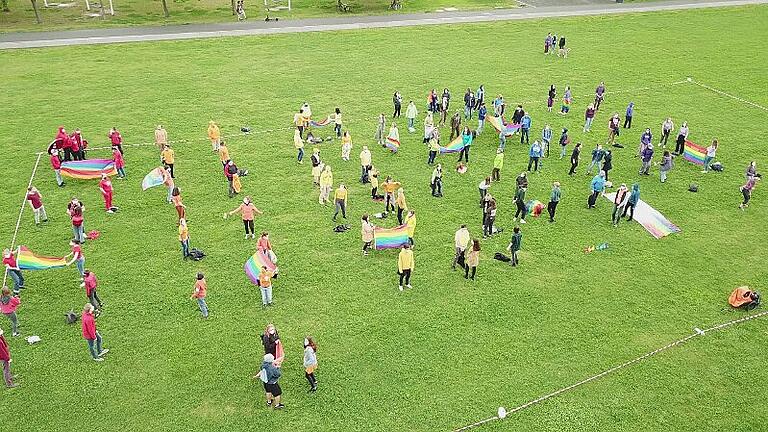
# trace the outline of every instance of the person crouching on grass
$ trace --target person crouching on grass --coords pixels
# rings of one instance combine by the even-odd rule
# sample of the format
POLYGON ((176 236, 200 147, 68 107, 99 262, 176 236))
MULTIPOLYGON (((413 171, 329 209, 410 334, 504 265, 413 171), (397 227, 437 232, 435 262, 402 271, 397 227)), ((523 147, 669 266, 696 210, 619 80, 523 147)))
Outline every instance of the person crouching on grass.
POLYGON ((208 318, 209 314, 207 306, 205 299, 207 294, 207 283, 202 272, 198 272, 196 276, 196 281, 194 285, 194 289, 190 299, 195 299, 197 302, 201 312, 203 318, 206 319, 208 318))
POLYGON ((313 376, 318 364, 316 355, 317 349, 317 345, 311 336, 307 336, 304 340, 304 354, 303 365, 305 369, 305 376, 310 385, 310 392, 315 392, 317 389, 317 379, 313 376))
POLYGON ((412 288, 410 281, 411 274, 414 268, 414 259, 413 252, 411 249, 410 244, 404 244, 398 256, 399 291, 403 291, 403 283, 405 282, 406 288, 412 288))
POLYGON ((90 353, 94 361, 100 362, 104 360, 103 356, 110 351, 107 349, 102 349, 102 338, 96 327, 94 312, 94 306, 90 303, 86 303, 83 310, 82 317, 82 333, 84 338, 88 344, 90 353))

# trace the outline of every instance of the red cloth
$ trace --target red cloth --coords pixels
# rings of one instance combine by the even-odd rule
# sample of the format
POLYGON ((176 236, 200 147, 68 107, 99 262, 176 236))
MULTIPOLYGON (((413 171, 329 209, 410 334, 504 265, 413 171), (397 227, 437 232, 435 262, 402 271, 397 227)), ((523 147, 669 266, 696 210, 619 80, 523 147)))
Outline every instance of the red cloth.
POLYGON ((18 266, 14 255, 12 254, 8 257, 3 257, 3 263, 13 269, 18 269, 18 266))
POLYGON ((6 341, 4 336, 0 336, 0 361, 6 361, 6 362, 10 360, 10 355, 8 346, 7 341, 6 341))
POLYGON ((6 314, 10 314, 16 311, 20 303, 20 299, 17 297, 10 297, 9 303, 0 302, 0 313, 6 314))
POLYGON ((93 290, 95 290, 98 284, 98 282, 96 278, 94 273, 90 272, 84 279, 85 287, 87 296, 90 296, 93 290))
POLYGON ((95 319, 92 313, 83 313, 82 320, 82 332, 84 339, 89 340, 96 340, 96 326, 95 319))
POLYGON ((113 153, 113 159, 115 163, 115 169, 124 168, 125 164, 123 156, 119 151, 120 150, 114 150, 113 153))
POLYGON ((30 192, 28 193, 27 194, 26 199, 31 202, 33 209, 38 210, 41 206, 42 208, 42 203, 40 194, 37 192, 30 192))
POLYGON ((113 145, 121 145, 122 141, 122 138, 120 133, 116 130, 115 130, 109 134, 109 137, 113 145))
POLYGON ((82 137, 80 134, 74 133, 70 138, 70 140, 72 151, 77 152, 83 147, 82 144, 82 137))
POLYGON ((55 139, 61 143, 61 147, 59 147, 63 149, 66 148, 71 148, 72 146, 70 139, 63 127, 59 127, 59 129, 55 139))
POLYGON ((59 170, 61 167, 61 161, 57 155, 52 155, 50 161, 51 165, 54 170, 59 170))

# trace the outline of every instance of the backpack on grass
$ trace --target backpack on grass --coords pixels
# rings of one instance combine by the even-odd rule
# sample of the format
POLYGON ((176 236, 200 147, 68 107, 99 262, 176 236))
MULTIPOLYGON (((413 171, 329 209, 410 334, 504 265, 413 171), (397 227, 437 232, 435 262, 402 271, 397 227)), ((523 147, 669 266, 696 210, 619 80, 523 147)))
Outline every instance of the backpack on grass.
POLYGON ((194 248, 192 248, 189 253, 190 258, 194 260, 195 261, 199 261, 203 259, 206 255, 204 252, 198 249, 194 248))
POLYGON ((746 310, 752 310, 756 308, 760 305, 760 295, 757 291, 752 291, 749 287, 743 286, 735 289, 730 295, 728 301, 731 306, 735 308, 742 308, 746 310))

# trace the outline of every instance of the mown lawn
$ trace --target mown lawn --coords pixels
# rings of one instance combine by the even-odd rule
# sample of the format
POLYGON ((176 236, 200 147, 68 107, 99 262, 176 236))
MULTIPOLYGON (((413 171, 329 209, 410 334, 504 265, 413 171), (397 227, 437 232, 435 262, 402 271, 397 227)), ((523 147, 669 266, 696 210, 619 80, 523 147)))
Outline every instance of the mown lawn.
MULTIPOLYGON (((688 83, 670 85, 688 76, 766 106, 768 80, 760 66, 768 51, 755 41, 768 37, 766 7, 453 26, 11 51, 2 52, 4 104, 0 104, 0 150, 2 238, 10 242, 19 205, 38 150, 43 150, 59 125, 81 128, 94 146, 106 144, 109 127, 119 126, 127 143, 148 143, 157 124, 166 125, 177 152, 177 178, 188 207, 192 244, 210 254, 201 263, 181 262, 174 209, 163 202, 163 190, 140 191, 141 178, 159 162, 154 147, 127 147, 127 181, 115 180, 118 214, 105 215, 95 182, 72 181, 59 190, 44 158, 34 183, 42 192, 52 221, 38 229, 26 213, 18 241, 43 254, 66 255, 71 234, 64 204, 74 194, 87 204, 86 228, 99 230, 102 237, 85 245, 86 265, 97 273, 106 307, 98 323, 110 353, 101 365, 90 360, 78 327, 64 325, 62 314, 86 301, 73 269, 28 273, 20 315, 24 335, 41 335, 43 342, 30 347, 21 339, 9 340, 21 388, 0 392, 7 413, 2 424, 15 431, 60 430, 274 430, 436 431, 460 427, 582 379, 702 328, 745 315, 725 309, 728 292, 743 284, 764 288, 767 199, 760 184, 746 213, 737 209, 744 168, 752 158, 765 168, 764 135, 765 112, 688 83), (552 181, 564 183, 557 224, 535 218, 525 225, 521 268, 512 269, 490 259, 507 245, 512 226, 514 178, 527 164, 527 149, 509 140, 502 181, 490 188, 501 204, 497 222, 506 232, 484 242, 477 282, 470 283, 451 270, 453 232, 463 222, 480 235, 477 183, 490 172, 497 137, 487 131, 473 147, 468 175, 453 173, 454 156, 438 159, 447 166, 444 199, 430 197, 425 151, 418 137, 401 128, 402 150, 394 156, 373 144, 374 116, 390 112, 394 89, 417 101, 420 111, 428 89, 450 87, 457 102, 466 87, 482 83, 490 96, 502 92, 510 105, 522 100, 532 116, 535 137, 547 121, 556 129, 566 126, 588 149, 605 140, 607 116, 633 100, 637 107, 633 129, 621 135, 628 148, 614 152, 613 182, 640 182, 644 199, 681 227, 683 232, 657 241, 635 223, 611 227, 609 202, 587 211, 586 159, 576 177, 567 177, 568 163, 552 157, 531 180, 529 196, 546 202, 552 181), (395 252, 360 256, 359 216, 382 208, 367 198, 368 189, 357 183, 357 155, 364 143, 372 147, 377 168, 401 181, 418 216, 413 291, 397 292, 395 252), (339 180, 351 185, 351 232, 332 233, 331 209, 319 206, 307 164, 296 166, 290 124, 292 113, 306 100, 318 116, 341 106, 354 141, 353 162, 341 162, 338 142, 322 147, 339 180), (266 214, 256 220, 257 231, 269 230, 284 275, 275 283, 275 307, 263 312, 258 294, 241 269, 254 248, 237 219, 222 220, 222 213, 234 208, 204 130, 211 118, 220 122, 238 164, 251 169, 243 188, 266 214), (725 172, 706 175, 680 158, 665 185, 655 176, 638 178, 639 163, 633 156, 642 128, 651 126, 656 135, 665 116, 690 123, 692 140, 704 143, 717 136, 725 172), (264 406, 261 386, 250 379, 263 355, 258 336, 268 322, 276 323, 288 352, 282 382, 287 410, 273 413, 264 406), (302 338, 309 333, 319 340, 319 393, 309 396, 301 367, 302 338), (547 114, 544 101, 550 83, 571 86, 576 97, 571 115, 547 114), (582 112, 599 80, 605 80, 609 93, 590 134, 581 134, 582 112), (196 270, 208 275, 211 318, 203 322, 189 297, 196 270), (541 56, 541 41, 549 29, 568 36, 572 50, 567 60, 541 56), (608 241, 610 250, 584 255, 583 247, 608 241), (274 132, 239 135, 243 125, 274 132), (686 192, 690 183, 700 184, 698 194, 686 192)), ((703 338, 489 426, 485 430, 566 431, 759 431, 767 416, 762 386, 768 321, 757 320, 703 338)))

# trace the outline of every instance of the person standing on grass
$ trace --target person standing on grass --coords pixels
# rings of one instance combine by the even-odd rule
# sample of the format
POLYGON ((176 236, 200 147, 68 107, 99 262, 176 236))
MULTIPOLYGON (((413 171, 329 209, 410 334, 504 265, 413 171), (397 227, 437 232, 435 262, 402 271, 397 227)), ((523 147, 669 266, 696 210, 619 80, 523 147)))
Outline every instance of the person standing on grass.
POLYGON ((554 84, 551 84, 551 85, 548 91, 547 104, 547 109, 551 114, 556 94, 556 89, 554 84))
POLYGON ((503 117, 505 109, 505 102, 503 96, 504 95, 499 94, 496 99, 495 98, 493 102, 494 112, 494 116, 497 117, 503 117))
POLYGON ((596 111, 599 110, 600 106, 604 100, 605 88, 604 82, 601 81, 595 91, 595 95, 594 108, 596 111))
POLYGON ((65 184, 61 175, 61 167, 62 163, 60 157, 59 159, 59 154, 58 150, 53 149, 51 153, 50 164, 55 173, 56 182, 59 187, 63 187, 65 184))
POLYGON ((183 203, 179 187, 174 187, 172 194, 172 202, 177 212, 178 219, 185 218, 185 211, 186 207, 183 203))
POLYGON ((597 200, 600 195, 604 194, 605 188, 605 173, 600 172, 593 178, 590 184, 592 192, 588 202, 588 208, 591 209, 596 207, 597 200))
POLYGON ((336 136, 336 138, 341 138, 342 134, 342 124, 343 126, 342 118, 342 114, 340 110, 340 108, 336 107, 334 113, 333 117, 334 123, 334 129, 336 136))
POLYGON ((342 183, 340 183, 338 188, 334 191, 335 212, 332 219, 335 223, 339 211, 341 211, 342 217, 346 220, 346 215, 348 192, 346 186, 342 183))
POLYGON ((609 131, 609 135, 605 145, 614 145, 616 140, 620 133, 619 125, 620 121, 618 113, 615 113, 609 121, 608 125, 609 131))
POLYGON ((525 218, 527 214, 527 209, 526 205, 525 196, 527 189, 527 184, 526 186, 518 187, 515 194, 514 198, 514 202, 517 208, 512 222, 517 221, 517 218, 520 217, 520 224, 526 224, 525 218))
POLYGON ((268 270, 266 266, 262 266, 262 267, 258 276, 260 291, 262 299, 262 307, 265 308, 273 305, 273 295, 272 278, 274 277, 274 273, 268 270))
POLYGON ((84 205, 78 199, 73 197, 67 206, 67 212, 71 219, 74 239, 78 241, 82 244, 85 240, 84 229, 84 205))
POLYGON ((24 278, 22 272, 18 266, 15 254, 6 248, 3 252, 3 263, 6 269, 6 273, 10 276, 14 283, 14 295, 19 295, 21 289, 24 289, 24 278))
POLYGON ((560 159, 562 159, 566 154, 567 145, 570 143, 570 139, 568 136, 568 130, 567 128, 563 128, 559 139, 559 143, 561 147, 560 155, 560 159))
POLYGON ((439 143, 437 138, 433 136, 429 140, 429 149, 427 165, 431 165, 433 164, 438 153, 440 148, 439 143))
MULTIPOLYGON (((166 199, 169 204, 172 203, 172 194, 175 187, 175 183, 173 178, 171 177, 170 172, 166 169, 162 169, 163 183, 167 190, 167 195, 166 199)), ((228 180, 230 184, 230 193, 234 192, 231 185, 231 177, 228 173, 227 167, 225 167, 225 175, 229 175, 228 180)))
POLYGON ((676 140, 676 146, 674 154, 677 155, 683 155, 685 147, 685 143, 688 137, 689 131, 688 127, 687 122, 683 122, 679 129, 678 134, 676 140))
POLYGON ((570 107, 572 103, 572 94, 571 90, 569 86, 566 86, 565 89, 560 114, 563 115, 567 115, 570 109, 570 107))
POLYGON ((275 365, 279 367, 282 363, 284 359, 284 347, 274 324, 270 323, 266 327, 261 337, 262 344, 264 348, 264 353, 267 354, 272 355, 275 365))
POLYGON ((415 266, 414 256, 410 244, 404 244, 398 256, 399 289, 399 291, 403 291, 404 282, 407 288, 411 290, 410 278, 415 266))
MULTIPOLYGON (((453 141, 454 137, 458 137, 462 135, 461 130, 461 114, 457 111, 451 119, 451 133, 449 141, 453 141)), ((467 127, 464 129, 466 130, 469 128, 467 127)))
POLYGON ((612 151, 609 149, 605 151, 605 155, 603 158, 603 163, 602 170, 605 174, 605 180, 608 181, 609 175, 609 171, 613 169, 612 160, 612 151))
POLYGON ((330 193, 333 187, 333 174, 330 165, 325 165, 321 174, 320 175, 320 190, 318 203, 322 205, 326 205, 329 201, 330 193))
POLYGON ((101 336, 96 327, 96 323, 94 313, 95 307, 90 303, 86 303, 84 307, 81 320, 82 324, 82 334, 88 345, 90 353, 94 361, 100 362, 104 360, 103 356, 110 351, 107 349, 102 349, 102 345, 103 341, 101 336))
POLYGON ((207 283, 204 276, 203 272, 198 272, 196 276, 196 281, 194 285, 193 292, 190 298, 195 300, 197 302, 203 318, 207 319, 209 315, 208 308, 205 300, 207 295, 207 283))
POLYGON ((190 257, 189 248, 189 233, 186 221, 184 218, 179 220, 179 225, 178 229, 179 239, 181 246, 183 259, 185 260, 190 257))
POLYGON ((397 196, 395 200, 395 204, 397 208, 397 217, 399 225, 403 225, 404 222, 403 213, 408 210, 406 199, 403 188, 399 188, 397 191, 397 196))
POLYGON ((415 131, 415 120, 418 114, 418 110, 414 102, 411 100, 408 105, 406 109, 406 114, 405 112, 409 132, 412 133, 415 131))
POLYGON ((534 166, 534 171, 537 172, 539 171, 539 162, 542 155, 542 147, 536 139, 530 147, 529 152, 529 160, 527 169, 530 173, 532 165, 534 166))
POLYGON ((48 219, 45 207, 42 202, 42 197, 40 193, 34 186, 30 186, 27 190, 26 199, 32 209, 34 217, 35 225, 39 225, 42 218, 42 222, 48 222, 48 219))
POLYGON ((644 150, 651 144, 652 144, 652 133, 650 128, 647 128, 643 133, 641 136, 640 140, 640 144, 638 154, 638 156, 641 156, 644 150))
POLYGON ((303 364, 305 371, 305 377, 310 385, 310 392, 316 392, 317 388, 317 380, 314 375, 314 373, 317 368, 318 364, 316 355, 317 351, 317 345, 311 336, 307 336, 304 340, 304 353, 303 364))
POLYGON ((454 237, 455 249, 455 254, 453 259, 452 268, 455 272, 457 263, 463 268, 465 267, 465 251, 469 244, 470 240, 470 234, 465 224, 462 224, 456 232, 454 237))
POLYGON ((670 117, 667 117, 665 121, 662 123, 660 145, 666 147, 668 140, 670 134, 674 127, 674 123, 670 117))
POLYGON ((558 57, 568 58, 567 57, 568 53, 568 49, 566 47, 566 38, 562 35, 559 40, 559 44, 558 57))
POLYGON ((525 114, 525 112, 522 105, 518 104, 513 114, 511 121, 514 124, 522 124, 522 119, 525 114))
POLYGON ((175 153, 173 149, 169 145, 165 145, 161 153, 161 161, 164 167, 169 170, 171 177, 175 179, 174 169, 175 157, 175 153))
POLYGON ((361 165, 361 173, 360 182, 364 184, 369 181, 368 174, 368 170, 372 163, 372 155, 370 151, 367 146, 363 146, 361 152, 359 156, 361 165))
POLYGON ((123 179, 126 177, 125 170, 125 163, 123 155, 118 146, 112 146, 112 157, 117 173, 118 178, 123 179))
POLYGON ((591 130, 591 126, 593 122, 595 116, 596 110, 593 104, 589 104, 585 112, 585 123, 583 128, 583 132, 590 132, 591 130))
POLYGON ((479 111, 479 109, 484 103, 485 92, 484 85, 480 85, 477 90, 475 94, 475 97, 476 107, 479 111))
POLYGON ((491 185, 491 176, 487 177, 482 181, 480 183, 478 187, 479 191, 480 199, 480 206, 483 206, 484 199, 491 185))
POLYGON ((479 240, 475 239, 472 241, 472 245, 469 252, 467 256, 465 271, 465 279, 470 279, 473 281, 475 280, 476 272, 477 267, 479 263, 480 245, 479 240))
POLYGON ((464 97, 464 117, 466 120, 471 119, 473 110, 475 106, 474 94, 471 88, 467 88, 464 97))
POLYGON ((529 145, 529 131, 531 127, 531 122, 532 124, 531 118, 527 112, 524 112, 523 116, 521 119, 521 135, 520 140, 521 144, 529 145))
POLYGON ((324 165, 321 159, 320 154, 320 150, 318 147, 314 147, 313 152, 310 158, 312 168, 311 172, 313 177, 313 185, 319 186, 319 181, 324 165))
POLYGON ((11 359, 9 349, 7 342, 4 336, 4 331, 0 327, 0 365, 2 365, 4 381, 7 388, 14 388, 18 386, 13 381, 13 376, 11 372, 10 367, 11 359))
POLYGON ((352 143, 351 136, 349 131, 344 131, 342 138, 342 142, 341 157, 343 161, 349 161, 352 148, 352 143))
POLYGON ((243 203, 233 210, 225 214, 225 218, 236 213, 240 213, 243 221, 245 232, 245 240, 250 235, 253 240, 255 238, 254 215, 261 215, 264 213, 257 208, 256 208, 252 201, 250 195, 243 198, 243 203))
POLYGON ((113 186, 111 181, 106 174, 101 174, 101 180, 99 184, 99 189, 103 197, 105 204, 105 208, 107 213, 113 213, 116 208, 112 203, 113 195, 113 186))
POLYGON ((476 132, 478 136, 482 133, 486 119, 487 115, 487 109, 485 103, 481 103, 479 106, 478 111, 478 124, 476 132))
POLYGON ((371 247, 374 240, 374 236, 375 226, 369 222, 369 217, 367 214, 363 214, 361 221, 361 236, 363 243, 362 252, 363 256, 368 256, 368 251, 371 247))
POLYGON ((405 222, 409 239, 409 243, 413 248, 415 244, 414 241, 414 237, 416 225, 416 220, 415 211, 409 210, 406 216, 405 222))
POLYGON ((630 102, 627 107, 625 113, 625 118, 623 126, 624 128, 629 129, 631 128, 632 118, 634 114, 634 102, 630 102))
POLYGON ((393 101, 394 109, 392 118, 398 118, 401 116, 402 96, 399 91, 395 91, 393 95, 393 101))
POLYGON ((513 234, 510 243, 507 248, 511 255, 510 265, 515 267, 519 264, 518 257, 518 252, 521 248, 522 239, 522 235, 521 230, 519 226, 515 226, 513 230, 513 234))
POLYGON ((154 133, 156 145, 158 146, 158 150, 162 151, 164 147, 168 144, 168 137, 167 132, 162 125, 158 125, 154 133))
POLYGON ((400 139, 399 130, 396 123, 392 122, 387 138, 389 140, 394 141, 399 143, 400 139))
POLYGON ((505 150, 506 140, 506 134, 504 130, 503 130, 501 131, 500 131, 498 136, 499 140, 499 143, 498 150, 504 151, 505 150))
POLYGON ((491 181, 500 181, 500 172, 503 167, 504 163, 504 149, 497 149, 496 155, 494 159, 492 172, 491 175, 491 181))
POLYGON ((470 162, 469 161, 469 155, 471 146, 473 142, 474 137, 473 133, 468 126, 465 126, 464 130, 462 134, 462 139, 463 147, 460 153, 459 157, 458 162, 461 162, 463 154, 466 163, 470 162))
POLYGON ((427 144, 432 135, 433 130, 436 129, 434 125, 433 115, 431 111, 428 111, 425 117, 423 124, 424 124, 424 128, 423 143, 427 144))
POLYGON ((668 150, 664 150, 661 162, 659 167, 660 173, 660 177, 661 183, 665 183, 667 178, 668 173, 674 166, 673 157, 668 150))
POLYGON ((112 127, 108 133, 108 137, 110 140, 112 147, 118 149, 121 155, 123 154, 122 144, 123 140, 121 135, 119 131, 118 131, 116 127, 112 127))
POLYGON ((554 224, 555 220, 555 215, 557 206, 561 199, 561 194, 560 183, 556 181, 553 185, 550 196, 550 199, 547 206, 547 210, 549 215, 549 222, 554 224))
POLYGON ((385 194, 384 200, 385 204, 385 209, 384 213, 388 213, 390 210, 395 211, 395 195, 397 191, 401 184, 400 182, 394 182, 391 176, 387 176, 386 180, 383 185, 383 187, 385 194))
POLYGON ((629 212, 629 216, 626 221, 632 221, 634 214, 634 210, 639 202, 640 200, 640 188, 638 183, 634 183, 632 186, 631 193, 622 213, 622 217, 625 217, 629 212))
POLYGON ((84 277, 85 279, 85 258, 82 252, 82 248, 81 243, 77 240, 70 241, 71 251, 65 258, 69 258, 71 255, 71 260, 67 263, 67 267, 75 262, 81 281, 81 286, 85 286, 84 277))
POLYGON ((756 177, 761 178, 762 176, 761 174, 757 173, 756 168, 756 161, 752 160, 745 171, 745 177, 748 181, 750 177, 756 177))
MULTIPOLYGON (((440 102, 440 125, 444 126, 447 118, 447 113, 449 109, 450 99, 451 98, 450 91, 446 88, 445 88, 441 97, 440 102)), ((458 114, 458 111, 455 113, 458 114)))
POLYGON ((738 206, 742 211, 749 206, 749 202, 751 198, 752 192, 755 186, 757 181, 761 178, 756 176, 752 176, 747 179, 745 184, 741 186, 740 190, 743 196, 743 202, 738 206))
POLYGON ((442 169, 441 164, 437 164, 437 165, 433 171, 430 183, 431 188, 433 197, 443 197, 442 190, 442 179, 443 173, 442 169))
POLYGON ((704 162, 704 169, 701 173, 707 173, 709 170, 712 162, 716 156, 718 145, 718 140, 713 138, 711 145, 707 147, 704 162))
POLYGON ((568 174, 570 177, 576 173, 576 169, 579 163, 582 145, 579 141, 574 148, 570 157, 571 167, 568 174))
POLYGON ((553 133, 551 127, 547 123, 542 131, 542 154, 549 158, 549 150, 551 143, 553 133))
POLYGON ((375 167, 371 165, 368 171, 369 179, 371 186, 371 198, 374 200, 381 199, 384 197, 378 194, 379 180, 379 172, 375 167))
POLYGON ((0 297, 0 313, 4 314, 10 320, 12 331, 12 336, 16 337, 20 335, 18 328, 19 328, 18 319, 16 311, 21 302, 18 295, 12 295, 11 290, 7 287, 3 287, 0 297))
POLYGON ((486 195, 487 205, 485 205, 483 219, 483 237, 484 239, 492 236, 494 233, 493 229, 497 212, 497 204, 495 200, 490 194, 486 195))
POLYGON ((616 192, 614 199, 614 206, 612 214, 612 223, 614 227, 617 227, 620 220, 629 200, 630 194, 627 188, 626 184, 622 183, 616 192))
POLYGON ((207 130, 207 134, 212 146, 212 151, 216 154, 219 150, 221 142, 221 134, 219 126, 212 120, 209 123, 207 130))
POLYGON ((286 406, 281 401, 282 391, 278 382, 281 375, 281 370, 275 363, 275 356, 272 354, 265 354, 263 360, 260 371, 257 376, 260 378, 263 383, 266 396, 266 403, 268 407, 272 407, 276 410, 281 410, 286 406))
POLYGON ((591 161, 586 171, 586 175, 591 175, 592 168, 596 166, 599 172, 600 170, 601 163, 605 155, 605 151, 603 149, 602 145, 598 144, 594 150, 593 148, 591 161))
POLYGON ((642 166, 639 172, 640 175, 646 175, 646 176, 650 175, 650 170, 654 153, 654 149, 652 144, 648 144, 648 145, 643 151, 641 155, 642 166))
POLYGON ((87 269, 86 269, 84 273, 84 286, 86 291, 86 295, 88 300, 94 307, 97 311, 101 309, 103 305, 96 291, 98 284, 97 278, 93 272, 87 269))
MULTIPOLYGON (((302 165, 304 154, 304 142, 298 129, 294 129, 294 146, 297 152, 297 163, 302 165)), ((221 148, 219 153, 222 159, 221 148)), ((227 161, 222 160, 223 163, 227 161)), ((227 158, 228 160, 228 153, 227 158)))
POLYGON ((384 146, 386 137, 385 133, 386 121, 385 117, 383 113, 378 116, 378 120, 376 132, 374 138, 380 146, 384 146))

